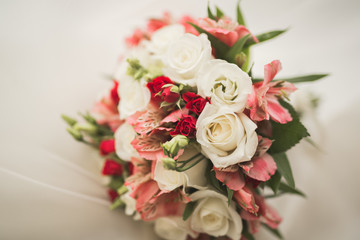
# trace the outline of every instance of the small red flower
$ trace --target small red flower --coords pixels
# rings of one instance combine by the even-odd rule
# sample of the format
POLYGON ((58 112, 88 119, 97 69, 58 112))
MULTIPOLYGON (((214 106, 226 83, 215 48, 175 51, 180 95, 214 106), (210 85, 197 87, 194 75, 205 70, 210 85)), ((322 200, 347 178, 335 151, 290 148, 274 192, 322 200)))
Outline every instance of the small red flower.
POLYGON ((102 172, 103 175, 115 175, 119 176, 122 175, 123 171, 123 166, 115 161, 113 160, 107 159, 104 164, 104 166, 102 172))
POLYGON ((180 134, 190 138, 193 137, 195 137, 196 131, 196 123, 197 119, 194 117, 190 115, 183 115, 183 118, 178 122, 176 127, 175 130, 170 133, 173 136, 180 134))
POLYGON ((105 156, 111 153, 115 152, 115 140, 113 139, 108 139, 110 140, 105 140, 101 141, 100 145, 99 146, 100 154, 103 156, 105 156))
POLYGON ((115 202, 113 201, 120 195, 117 193, 118 192, 112 189, 108 189, 108 195, 111 201, 111 202, 115 202))
POLYGON ((185 108, 186 108, 198 115, 202 112, 207 102, 211 103, 210 102, 210 100, 208 97, 205 99, 198 95, 192 92, 187 92, 182 95, 182 96, 184 100, 186 103, 185 108))
POLYGON ((157 102, 165 101, 171 103, 177 101, 179 97, 178 93, 171 92, 170 90, 172 86, 171 86, 164 88, 162 87, 167 84, 171 84, 174 85, 174 82, 170 80, 170 78, 163 76, 161 76, 154 79, 150 82, 147 85, 147 86, 151 93, 151 100, 157 102))
POLYGON ((176 102, 179 98, 180 95, 178 93, 170 91, 171 87, 167 87, 166 89, 165 87, 161 95, 161 96, 165 102, 171 103, 176 102))
POLYGON ((118 82, 114 80, 114 85, 110 92, 111 99, 112 99, 116 106, 117 104, 118 106, 118 104, 120 100, 118 93, 118 88, 119 84, 118 82))

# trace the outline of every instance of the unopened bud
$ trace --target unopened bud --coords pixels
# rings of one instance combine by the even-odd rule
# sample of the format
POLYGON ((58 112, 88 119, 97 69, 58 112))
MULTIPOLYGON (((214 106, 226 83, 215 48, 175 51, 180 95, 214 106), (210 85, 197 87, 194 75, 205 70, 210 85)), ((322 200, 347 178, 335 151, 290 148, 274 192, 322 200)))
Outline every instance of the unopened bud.
POLYGON ((78 141, 82 141, 83 139, 83 137, 81 133, 79 133, 81 132, 72 128, 68 128, 66 129, 70 135, 72 135, 73 138, 78 141))
POLYGON ((83 131, 87 133, 93 134, 97 132, 97 130, 96 126, 93 125, 88 123, 84 123, 82 124, 76 123, 73 127, 73 129, 79 131, 83 131))
POLYGON ((177 155, 179 150, 184 148, 188 145, 189 141, 189 139, 185 136, 179 134, 174 137, 169 141, 165 142, 162 146, 163 149, 165 154, 173 157, 177 155))
POLYGON ((61 116, 64 121, 70 126, 72 127, 73 126, 78 122, 74 119, 66 115, 62 114, 61 116))
POLYGON ((124 185, 121 186, 121 187, 117 189, 118 194, 121 195, 122 195, 129 191, 129 189, 124 185))
POLYGON ((176 168, 176 163, 174 159, 173 158, 165 157, 167 158, 162 158, 161 160, 163 164, 163 167, 166 169, 171 170, 175 170, 176 168))

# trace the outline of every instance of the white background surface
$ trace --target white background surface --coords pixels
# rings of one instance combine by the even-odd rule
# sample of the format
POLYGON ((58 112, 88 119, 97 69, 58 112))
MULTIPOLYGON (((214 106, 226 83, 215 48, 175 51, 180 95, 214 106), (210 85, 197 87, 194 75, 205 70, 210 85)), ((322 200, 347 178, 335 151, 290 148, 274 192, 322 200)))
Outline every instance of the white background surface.
MULTIPOLYGON (((112 73, 119 56, 124 49, 123 37, 130 35, 134 27, 144 26, 146 18, 161 15, 164 10, 168 10, 178 17, 185 13, 198 17, 205 16, 207 1, 203 0, 168 1, 164 0, 118 1, 2 1, 0 3, 0 224, 0 239, 153 239, 150 228, 143 224, 135 223, 119 212, 109 212, 107 197, 101 182, 96 153, 73 141, 65 131, 65 125, 60 118, 61 113, 72 115, 90 108, 99 92, 111 85, 103 76, 112 73)), ((280 76, 327 72, 332 76, 309 86, 323 98, 319 111, 319 125, 309 124, 323 149, 323 153, 315 153, 304 144, 290 154, 298 187, 308 195, 307 200, 296 197, 282 197, 272 202, 284 218, 281 228, 287 239, 357 239, 360 233, 360 204, 359 182, 360 158, 358 154, 360 129, 360 104, 358 75, 360 47, 360 2, 356 0, 339 1, 335 0, 244 0, 242 6, 250 30, 256 34, 270 30, 290 27, 289 32, 275 40, 253 48, 253 58, 255 62, 254 71, 258 77, 263 75, 263 65, 275 59, 280 59, 284 65, 280 76)), ((229 15, 235 17, 235 1, 214 1, 229 15)))

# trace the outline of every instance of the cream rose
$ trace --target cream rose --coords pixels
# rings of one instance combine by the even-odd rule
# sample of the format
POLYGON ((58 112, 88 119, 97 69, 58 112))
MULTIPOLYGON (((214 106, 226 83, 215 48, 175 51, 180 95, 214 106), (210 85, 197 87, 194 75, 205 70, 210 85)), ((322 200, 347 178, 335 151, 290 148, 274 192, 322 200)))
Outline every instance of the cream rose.
POLYGON ((196 74, 202 66, 212 58, 211 51, 211 46, 210 42, 205 34, 197 36, 187 33, 182 36, 171 43, 167 51, 165 58, 163 71, 165 75, 169 76, 172 80, 178 83, 186 84, 192 86, 196 86, 196 74))
POLYGON ((204 97, 210 97, 212 104, 220 106, 227 106, 235 112, 242 112, 246 105, 248 100, 248 97, 252 90, 252 82, 250 77, 236 65, 219 59, 214 59, 205 64, 199 72, 197 82, 198 94, 204 97))
POLYGON ((185 33, 185 29, 183 25, 177 24, 172 24, 174 25, 169 25, 164 27, 160 29, 155 32, 154 33, 151 38, 151 41, 147 42, 147 48, 149 52, 153 54, 155 58, 158 58, 163 59, 166 52, 171 42, 176 39, 180 37, 185 33))
POLYGON ((196 138, 201 145, 202 151, 207 155, 216 168, 223 168, 242 162, 250 160, 256 151, 258 140, 255 130, 257 128, 256 124, 249 119, 244 113, 235 113, 230 109, 225 106, 223 107, 218 107, 211 104, 207 104, 197 120, 196 129, 197 129, 196 138))
POLYGON ((116 153, 122 160, 126 161, 130 161, 132 156, 133 157, 137 157, 139 156, 137 152, 133 147, 130 142, 135 138, 136 134, 136 133, 132 126, 126 122, 125 122, 117 129, 114 135, 115 141, 115 147, 116 153))
POLYGON ((146 86, 146 82, 143 79, 138 81, 129 76, 125 75, 121 79, 118 90, 120 101, 118 107, 120 114, 120 119, 125 119, 135 113, 135 112, 145 110, 150 100, 151 94, 149 90, 146 86))
POLYGON ((242 223, 240 215, 236 212, 235 207, 233 202, 229 207, 228 205, 227 198, 223 195, 212 190, 200 190, 190 195, 191 201, 197 201, 195 208, 192 214, 190 219, 190 223, 191 229, 197 232, 203 232, 216 237, 223 236, 227 236, 233 239, 240 239, 242 230, 242 223))
POLYGON ((198 234, 190 230, 188 221, 184 222, 181 217, 162 217, 155 220, 155 232, 162 238, 168 240, 183 240, 187 239, 187 235, 189 235, 193 238, 196 238, 198 234))
MULTIPOLYGON (((207 163, 207 159, 204 159, 198 163, 198 164, 184 172, 178 172, 174 170, 168 170, 164 168, 161 161, 157 161, 154 172, 154 180, 157 181, 159 188, 166 191, 171 191, 181 186, 187 187, 191 187, 199 189, 204 189, 207 185, 207 180, 205 176, 205 172, 207 163)), ((181 156, 179 157, 178 161, 183 161, 188 159, 198 153, 194 148, 187 148, 181 156)))

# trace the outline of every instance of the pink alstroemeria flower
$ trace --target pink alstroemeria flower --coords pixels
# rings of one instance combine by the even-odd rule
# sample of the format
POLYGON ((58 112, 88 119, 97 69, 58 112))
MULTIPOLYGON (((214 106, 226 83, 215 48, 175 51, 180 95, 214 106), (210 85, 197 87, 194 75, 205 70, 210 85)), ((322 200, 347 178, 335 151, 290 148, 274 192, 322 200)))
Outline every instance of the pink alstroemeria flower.
POLYGON ((243 210, 240 214, 243 219, 248 221, 249 225, 249 232, 253 234, 259 231, 261 221, 263 223, 264 223, 273 229, 277 229, 279 224, 281 223, 282 219, 278 214, 273 208, 266 204, 265 199, 263 196, 257 195, 255 193, 255 201, 259 208, 257 215, 255 215, 247 211, 243 210))
POLYGON ((293 120, 288 110, 281 106, 279 102, 279 98, 286 97, 297 89, 294 85, 288 82, 282 81, 272 81, 275 76, 281 69, 281 64, 279 60, 274 60, 269 64, 265 65, 264 70, 264 81, 253 84, 253 91, 248 100, 248 106, 250 110, 250 118, 255 121, 269 120, 270 118, 276 122, 283 124, 293 120))
MULTIPOLYGON (((216 21, 209 18, 201 18, 197 20, 199 26, 205 30, 210 33, 230 47, 234 45, 239 39, 249 34, 251 34, 250 32, 245 26, 241 25, 227 17, 224 17, 216 21)), ((252 37, 256 43, 258 40, 253 34, 252 37)))

